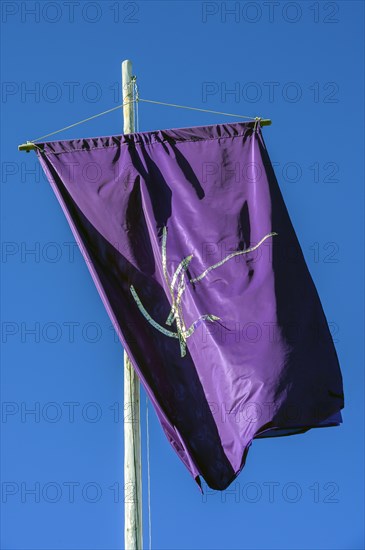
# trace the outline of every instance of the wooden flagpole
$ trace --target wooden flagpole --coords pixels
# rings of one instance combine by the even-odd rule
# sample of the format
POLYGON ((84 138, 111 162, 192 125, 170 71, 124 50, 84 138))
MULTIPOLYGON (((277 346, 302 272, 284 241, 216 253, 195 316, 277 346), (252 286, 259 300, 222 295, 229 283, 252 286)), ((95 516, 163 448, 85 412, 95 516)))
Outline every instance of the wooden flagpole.
MULTIPOLYGON (((143 541, 142 532, 142 490, 141 467, 141 444, 140 421, 140 382, 124 349, 124 487, 125 527, 124 532, 125 550, 142 550, 143 541)), ((127 103, 123 106, 124 134, 133 133, 135 129, 133 95, 132 64, 128 59, 122 62, 122 82, 123 104, 127 103)))

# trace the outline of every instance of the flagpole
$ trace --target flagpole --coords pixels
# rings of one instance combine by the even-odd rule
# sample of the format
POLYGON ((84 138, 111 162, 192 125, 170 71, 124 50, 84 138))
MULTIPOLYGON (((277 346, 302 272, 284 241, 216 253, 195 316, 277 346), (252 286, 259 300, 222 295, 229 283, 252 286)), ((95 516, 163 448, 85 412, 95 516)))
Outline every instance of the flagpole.
MULTIPOLYGON (((140 420, 140 385, 139 380, 127 354, 124 349, 124 490, 125 524, 124 532, 125 550, 142 550, 143 541, 142 534, 142 490, 141 467, 141 443, 140 420)), ((132 63, 128 60, 124 60, 122 64, 122 81, 124 134, 134 133, 135 129, 133 97, 132 63)))

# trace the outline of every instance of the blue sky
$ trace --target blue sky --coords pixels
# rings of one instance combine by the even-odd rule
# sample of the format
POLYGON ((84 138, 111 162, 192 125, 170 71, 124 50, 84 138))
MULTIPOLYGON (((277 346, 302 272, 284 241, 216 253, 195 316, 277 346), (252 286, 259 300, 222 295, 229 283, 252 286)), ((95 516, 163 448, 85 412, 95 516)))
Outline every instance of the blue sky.
MULTIPOLYGON (((309 432, 300 436, 254 441, 245 468, 228 492, 201 494, 168 443, 150 407, 152 547, 156 549, 317 549, 363 549, 363 290, 363 68, 364 12, 363 2, 121 2, 108 0, 101 2, 1 2, 2 13, 2 331, 2 547, 9 549, 115 550, 123 548, 123 408, 122 351, 63 214, 33 155, 17 152, 17 145, 118 104, 121 60, 132 59, 141 97, 247 115, 270 117, 274 124, 263 131, 277 177, 332 330, 343 373, 346 403, 342 427, 309 432)), ((225 117, 144 104, 140 106, 140 131, 226 122, 225 117)), ((121 133, 122 114, 118 111, 60 135, 58 139, 121 133)), ((143 469, 146 482, 145 398, 142 394, 143 469)), ((147 549, 147 507, 144 493, 145 545, 147 549)))

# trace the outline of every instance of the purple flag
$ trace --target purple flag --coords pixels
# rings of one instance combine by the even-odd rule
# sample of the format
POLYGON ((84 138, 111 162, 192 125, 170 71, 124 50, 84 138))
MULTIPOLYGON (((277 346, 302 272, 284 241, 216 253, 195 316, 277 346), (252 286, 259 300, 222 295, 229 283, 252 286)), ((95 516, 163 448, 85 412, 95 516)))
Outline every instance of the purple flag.
POLYGON ((37 154, 67 218, 110 317, 152 402, 169 442, 196 480, 202 475, 210 487, 224 490, 243 468, 252 439, 306 432, 309 428, 339 425, 342 421, 340 410, 344 406, 341 374, 335 349, 321 303, 306 264, 277 183, 259 126, 251 123, 236 123, 38 144, 37 154))

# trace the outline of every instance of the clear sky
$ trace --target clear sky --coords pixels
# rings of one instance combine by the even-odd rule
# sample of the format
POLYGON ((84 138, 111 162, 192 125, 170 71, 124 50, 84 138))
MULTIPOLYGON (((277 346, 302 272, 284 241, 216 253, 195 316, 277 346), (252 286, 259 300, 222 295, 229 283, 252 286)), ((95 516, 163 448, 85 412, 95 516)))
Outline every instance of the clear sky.
MULTIPOLYGON (((265 140, 288 208, 332 330, 343 373, 346 403, 341 427, 312 431, 300 436, 254 441, 244 470, 227 493, 201 493, 169 445, 150 407, 152 549, 292 549, 363 549, 363 293, 363 70, 364 2, 214 2, 72 1, 2 1, 2 262, 3 271, 2 340, 3 344, 2 397, 2 547, 7 549, 88 550, 115 550, 123 548, 123 399, 122 351, 59 205, 37 163, 35 154, 17 153, 17 145, 114 106, 120 101, 120 61, 131 58, 138 78, 141 97, 248 115, 270 117, 274 125, 264 129, 265 140)), ((140 105, 140 131, 226 122, 226 117, 156 106, 140 105)), ((121 133, 122 117, 119 111, 58 135, 57 139, 121 133)), ((143 472, 146 483, 145 398, 142 394, 143 472)), ((145 547, 148 543, 146 491, 144 495, 145 547)))

